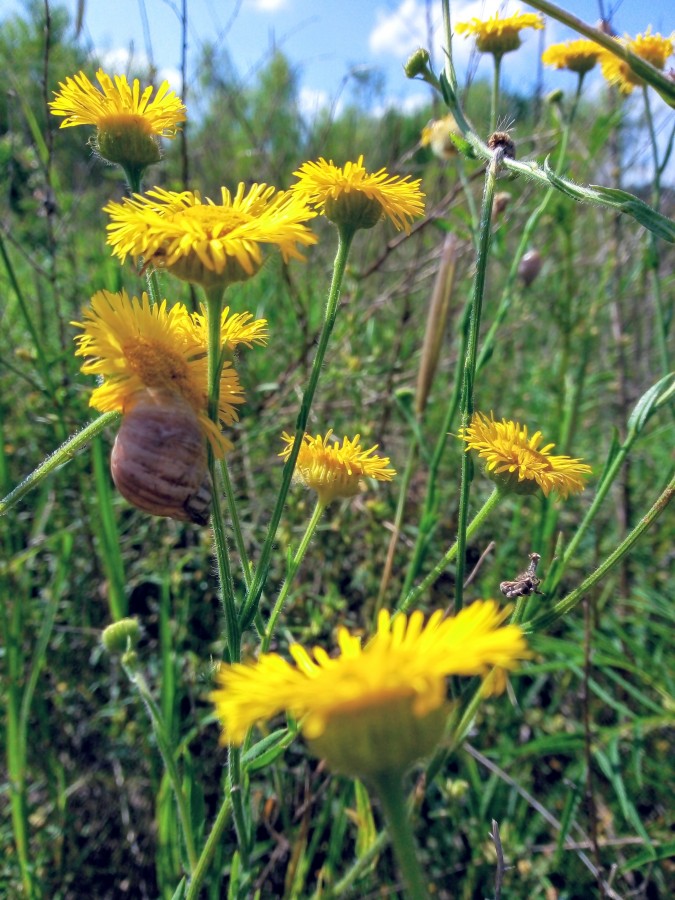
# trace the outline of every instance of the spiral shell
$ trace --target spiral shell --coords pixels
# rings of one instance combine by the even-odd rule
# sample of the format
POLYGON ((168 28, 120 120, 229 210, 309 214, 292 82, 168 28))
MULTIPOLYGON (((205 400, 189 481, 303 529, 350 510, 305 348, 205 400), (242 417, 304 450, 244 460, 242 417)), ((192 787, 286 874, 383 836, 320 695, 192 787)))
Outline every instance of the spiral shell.
POLYGON ((117 489, 131 504, 148 513, 203 525, 208 523, 210 509, 211 489, 205 440, 194 410, 179 396, 166 392, 147 389, 138 393, 132 407, 125 412, 111 452, 111 473, 117 489))

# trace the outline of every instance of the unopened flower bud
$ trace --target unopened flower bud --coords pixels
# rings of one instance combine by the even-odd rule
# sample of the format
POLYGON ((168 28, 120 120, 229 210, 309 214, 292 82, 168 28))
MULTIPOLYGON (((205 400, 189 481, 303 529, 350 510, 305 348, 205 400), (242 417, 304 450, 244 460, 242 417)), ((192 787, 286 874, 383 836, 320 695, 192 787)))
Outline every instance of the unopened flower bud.
POLYGON ((546 102, 552 105, 556 105, 562 102, 564 95, 563 89, 558 88, 550 92, 546 97, 546 102))
POLYGON ((101 641, 106 650, 111 653, 123 653, 133 648, 137 645, 140 638, 140 626, 138 620, 134 618, 124 618, 106 627, 101 635, 101 641))
POLYGON ((525 287, 529 287, 540 272, 542 265, 542 259, 540 253, 536 250, 531 250, 524 254, 520 262, 518 269, 518 273, 525 287))
POLYGON ((428 72, 430 59, 429 51, 424 48, 418 48, 408 59, 404 66, 404 72, 408 78, 414 78, 419 75, 424 75, 428 72))

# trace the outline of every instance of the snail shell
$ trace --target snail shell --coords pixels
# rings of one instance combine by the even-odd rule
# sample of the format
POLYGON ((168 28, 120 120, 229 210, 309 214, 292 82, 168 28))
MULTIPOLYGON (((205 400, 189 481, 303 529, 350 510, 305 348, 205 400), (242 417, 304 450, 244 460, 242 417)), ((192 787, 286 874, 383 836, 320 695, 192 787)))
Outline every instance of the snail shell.
POLYGON ((180 396, 166 392, 147 389, 137 394, 132 407, 124 413, 120 429, 114 443, 111 456, 111 471, 113 480, 118 490, 131 504, 148 513, 203 525, 207 524, 210 512, 211 486, 204 435, 194 411, 180 396))

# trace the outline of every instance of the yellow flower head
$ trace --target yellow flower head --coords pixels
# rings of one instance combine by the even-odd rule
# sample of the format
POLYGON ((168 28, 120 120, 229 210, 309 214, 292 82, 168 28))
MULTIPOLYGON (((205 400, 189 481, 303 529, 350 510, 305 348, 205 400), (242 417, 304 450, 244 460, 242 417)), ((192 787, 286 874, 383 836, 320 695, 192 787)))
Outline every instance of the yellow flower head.
MULTIPOLYGON (((373 455, 378 444, 365 451, 359 444, 360 434, 351 440, 345 436, 342 443, 329 441, 333 430, 329 430, 323 438, 320 434, 315 437, 305 434, 297 459, 294 478, 317 493, 320 501, 325 505, 335 499, 352 497, 359 493, 361 480, 364 476, 383 481, 390 481, 396 473, 389 465, 389 458, 373 455)), ((281 436, 287 445, 279 455, 286 460, 290 456, 295 438, 285 433, 281 436)))
POLYGON ((575 39, 549 46, 542 54, 542 62, 546 65, 558 69, 566 69, 583 76, 594 67, 603 52, 602 48, 593 41, 585 39, 575 39))
POLYGON ((389 218, 398 230, 410 231, 410 221, 424 212, 424 195, 420 189, 421 180, 409 181, 409 175, 403 178, 389 175, 384 168, 373 174, 367 173, 363 165, 363 155, 355 162, 347 162, 343 168, 339 168, 331 161, 321 158, 316 162, 306 162, 294 174, 299 178, 291 189, 337 225, 354 230, 373 227, 383 218, 389 218))
POLYGON ((466 36, 476 35, 476 49, 482 53, 491 53, 496 56, 516 50, 521 46, 520 31, 526 28, 543 29, 544 21, 541 15, 537 13, 521 13, 501 18, 498 12, 485 21, 474 17, 468 22, 456 23, 455 31, 466 36))
POLYGON ((511 670, 529 654, 519 625, 501 625, 510 610, 500 610, 496 602, 491 600, 475 602, 451 619, 438 609, 425 623, 421 611, 391 618, 387 610, 380 611, 376 635, 362 648, 359 638, 342 628, 338 631, 339 656, 333 657, 320 647, 310 653, 297 644, 290 647, 295 667, 276 654, 263 654, 256 664, 222 664, 217 677, 219 687, 210 696, 223 727, 222 741, 241 745, 250 727, 285 711, 302 720, 301 728, 316 754, 325 757, 334 770, 362 776, 404 769, 415 759, 430 753, 441 737, 445 716, 445 680, 447 675, 486 676, 493 665, 511 670))
MULTIPOLYGON (((675 33, 667 38, 657 34, 651 34, 651 27, 643 34, 639 34, 633 39, 627 36, 620 41, 626 48, 658 69, 663 70, 666 62, 673 52, 675 33)), ((605 50, 602 54, 601 61, 602 74, 609 83, 617 85, 622 94, 630 94, 636 86, 642 86, 644 82, 632 69, 629 64, 610 52, 605 50)))
POLYGON ((458 437, 466 442, 466 451, 475 450, 486 462, 486 471, 500 486, 518 493, 534 493, 540 488, 546 497, 554 490, 562 499, 585 489, 582 477, 591 474, 591 468, 578 459, 562 456, 551 455, 550 451, 555 445, 550 443, 540 448, 543 438, 539 430, 529 437, 527 426, 505 419, 498 423, 480 413, 474 413, 470 426, 460 430, 458 437))
POLYGON ((447 160, 458 154, 457 148, 451 138, 451 134, 460 134, 455 117, 449 114, 438 120, 433 120, 423 128, 420 141, 422 146, 430 146, 435 155, 441 159, 447 160))
MULTIPOLYGON (((247 312, 230 314, 230 308, 225 306, 222 315, 220 342, 222 348, 231 356, 240 344, 249 348, 256 344, 264 345, 268 342, 267 319, 254 319, 253 315, 247 312)), ((196 339, 206 347, 208 343, 208 332, 207 311, 205 306, 200 304, 201 313, 193 313, 191 317, 192 325, 195 330, 196 339)))
POLYGON ((150 85, 141 92, 139 80, 135 79, 131 87, 125 76, 114 76, 114 81, 100 68, 96 74, 101 90, 97 89, 83 72, 65 80, 49 105, 53 115, 65 117, 60 128, 81 125, 95 125, 98 131, 95 146, 102 157, 116 163, 143 167, 159 160, 159 150, 156 140, 157 136, 174 138, 179 124, 185 120, 185 108, 180 99, 169 88, 168 82, 163 81, 152 99, 154 88, 150 85))
MULTIPOLYGON (((140 301, 135 296, 130 300, 126 292, 114 293, 103 290, 93 295, 90 308, 84 311, 83 322, 74 323, 84 331, 75 338, 77 345, 76 355, 87 357, 81 372, 99 376, 101 383, 92 393, 90 405, 102 412, 117 411, 123 413, 132 408, 140 391, 148 388, 177 396, 194 410, 204 435, 209 441, 217 458, 221 458, 232 446, 207 415, 208 383, 207 354, 207 330, 202 317, 196 314, 191 317, 184 305, 179 303, 168 309, 166 299, 161 304, 151 305, 145 292, 140 301)), ((235 369, 226 361, 221 374, 219 413, 220 425, 229 426, 238 418, 235 406, 245 401, 235 369)), ((222 334, 228 334, 227 308, 223 314, 222 334)))
POLYGON ((263 263, 261 244, 277 245, 285 259, 304 258, 295 245, 312 245, 318 238, 302 223, 316 215, 296 193, 278 192, 271 186, 256 183, 247 191, 241 182, 234 197, 225 187, 221 189, 221 205, 207 198, 203 202, 200 194, 187 191, 179 193, 156 188, 144 196, 136 194, 120 203, 112 202, 103 208, 110 216, 108 242, 122 262, 130 254, 135 257, 142 256, 146 264, 168 268, 176 277, 206 286, 225 285, 252 277, 263 263))

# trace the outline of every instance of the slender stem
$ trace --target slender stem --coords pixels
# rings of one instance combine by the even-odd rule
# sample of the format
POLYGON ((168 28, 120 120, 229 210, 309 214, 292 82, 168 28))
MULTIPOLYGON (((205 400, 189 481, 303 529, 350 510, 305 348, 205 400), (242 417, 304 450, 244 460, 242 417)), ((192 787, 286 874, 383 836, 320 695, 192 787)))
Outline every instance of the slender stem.
POLYGON ((251 565, 249 560, 240 520, 234 497, 233 487, 226 461, 221 459, 220 464, 220 472, 224 485, 224 490, 230 518, 230 522, 234 535, 235 543, 240 559, 242 573, 246 587, 250 587, 252 576, 251 565))
POLYGON ((4 514, 27 493, 35 487, 48 475, 71 459, 109 424, 115 422, 119 417, 119 413, 114 412, 104 414, 77 434, 67 440, 4 498, 0 502, 0 515, 4 514))
MULTIPOLYGON (((209 468, 213 487, 212 510, 212 524, 220 584, 220 597, 225 619, 226 640, 230 662, 238 662, 240 657, 240 633, 238 628, 233 581, 228 551, 224 522, 220 500, 218 473, 213 453, 209 447, 209 468)), ((208 359, 208 411, 210 419, 218 426, 219 414, 220 377, 222 368, 221 337, 221 317, 223 306, 223 288, 219 286, 207 291, 208 359)))
POLYGON ((671 477, 670 482, 647 513, 607 559, 573 591, 555 604, 551 610, 522 625, 523 631, 540 631, 548 627, 554 622, 568 614, 580 601, 586 593, 608 573, 627 554, 642 535, 656 520, 667 507, 675 494, 675 478, 671 477))
POLYGON ((250 830, 247 826, 247 821, 244 802, 243 786, 244 782, 241 761, 242 749, 237 746, 230 745, 228 755, 230 798, 232 805, 233 816, 239 849, 244 866, 248 869, 248 863, 250 847, 250 830))
POLYGON ((145 679, 132 656, 126 663, 123 658, 123 665, 131 682, 137 689, 145 705, 150 717, 158 748, 163 759, 176 801, 187 853, 190 872, 195 870, 197 863, 197 855, 189 810, 174 757, 174 753, 165 730, 161 712, 154 700, 145 679))
POLYGON ((305 555, 312 537, 320 520, 325 508, 325 504, 318 500, 304 534, 295 555, 289 564, 286 577, 269 618, 261 646, 262 652, 267 652, 273 635, 276 622, 286 599, 296 573, 305 555))
MULTIPOLYGON (((485 184, 481 213, 479 239, 469 327, 469 332, 462 384, 461 411, 461 424, 464 429, 469 426, 474 410, 474 382, 476 371, 482 304, 485 285, 491 235, 491 224, 493 203, 497 173, 502 159, 503 151, 497 148, 486 171, 485 184)), ((473 475, 473 461, 468 453, 463 453, 462 458, 458 522, 456 581, 455 586, 455 612, 461 610, 463 603, 463 588, 470 486, 473 475)))
MULTIPOLYGON (((395 552, 400 536, 403 524, 409 488, 418 456, 419 444, 418 430, 414 430, 412 435, 405 467, 399 485, 399 491, 396 510, 384 568, 380 581, 374 612, 376 618, 383 605, 392 572, 395 552)), ((420 538, 420 528, 418 528, 418 543, 420 538)))
POLYGON ((241 613, 240 624, 242 631, 249 626, 255 615, 268 572, 276 535, 305 431, 311 406, 318 383, 329 340, 334 326, 337 315, 340 293, 348 256, 354 232, 340 228, 339 239, 322 330, 320 335, 316 354, 307 386, 304 393, 297 419, 294 445, 284 467, 281 485, 259 561, 241 613))
MULTIPOLYGON (((662 374, 667 374, 670 370, 668 339, 668 323, 664 308, 661 283, 659 275, 659 243, 655 236, 650 231, 649 238, 650 247, 649 256, 650 268, 656 315, 656 338, 661 364, 662 374)), ((652 201, 654 208, 658 210, 660 206, 661 194, 661 174, 662 170, 659 161, 658 145, 649 96, 649 89, 644 84, 643 91, 645 113, 652 152, 654 172, 653 180, 652 201)))
POLYGON ((228 792, 221 806, 198 861, 192 872, 192 876, 185 895, 185 900, 198 900, 202 884, 211 863, 217 847, 220 842, 225 827, 231 815, 232 809, 232 802, 228 792))
POLYGON ((500 88, 500 79, 502 54, 496 53, 493 56, 494 61, 491 97, 490 130, 491 134, 495 132, 497 128, 497 121, 499 100, 500 88))
POLYGON ((416 854, 414 839, 402 787, 400 773, 385 772, 378 775, 373 779, 373 784, 381 802, 386 819, 395 855, 407 886, 410 897, 414 900, 427 900, 428 894, 423 875, 416 854))
MULTIPOLYGON (((124 170, 130 195, 142 193, 142 183, 144 167, 128 166, 124 170)), ((146 272, 146 282, 150 299, 153 304, 158 304, 161 300, 161 294, 156 270, 153 266, 149 266, 146 272)))
MULTIPOLYGON (((437 580, 457 554, 459 542, 457 540, 440 561, 429 573, 418 586, 409 593, 397 608, 397 612, 404 613, 408 611, 425 591, 437 580)), ((471 538, 494 508, 496 507, 503 497, 503 492, 496 486, 493 491, 466 529, 466 539, 471 538)))
POLYGON ((436 488, 437 478, 452 423, 459 407, 462 383, 461 375, 462 369, 462 361, 465 356, 468 338, 468 321, 470 317, 471 303, 470 298, 463 315, 460 329, 461 339, 453 380, 453 387, 448 399, 445 415, 430 464, 424 506, 411 559, 401 593, 401 597, 406 597, 419 570, 423 560, 428 538, 436 517, 435 515, 438 503, 436 488))

